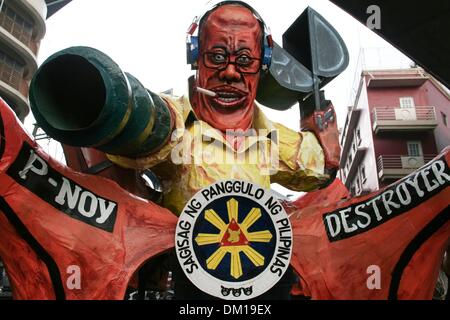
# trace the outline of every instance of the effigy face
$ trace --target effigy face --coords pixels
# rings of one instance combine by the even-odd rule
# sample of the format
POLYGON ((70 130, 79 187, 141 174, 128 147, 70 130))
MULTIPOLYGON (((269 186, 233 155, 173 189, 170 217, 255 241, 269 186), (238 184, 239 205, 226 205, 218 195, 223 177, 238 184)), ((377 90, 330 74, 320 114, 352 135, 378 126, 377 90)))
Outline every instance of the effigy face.
POLYGON ((215 97, 197 93, 193 100, 193 107, 198 117, 212 126, 222 131, 229 129, 240 129, 245 130, 249 128, 253 119, 254 105, 259 78, 259 74, 261 63, 261 49, 262 31, 259 23, 250 10, 241 6, 224 5, 215 10, 207 17, 200 34, 201 51, 200 50, 197 86, 215 92, 215 97))

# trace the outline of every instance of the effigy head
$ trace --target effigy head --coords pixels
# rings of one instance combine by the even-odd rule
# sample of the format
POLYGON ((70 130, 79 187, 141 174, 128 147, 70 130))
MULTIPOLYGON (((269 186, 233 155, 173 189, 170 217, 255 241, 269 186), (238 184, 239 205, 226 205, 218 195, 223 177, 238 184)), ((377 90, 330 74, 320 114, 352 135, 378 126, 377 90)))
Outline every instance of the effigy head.
POLYGON ((211 94, 204 94, 194 88, 193 107, 197 117, 222 131, 239 129, 246 130, 251 126, 254 112, 256 94, 263 60, 263 48, 264 26, 251 9, 239 3, 230 3, 218 6, 206 14, 200 22, 199 31, 199 54, 197 60, 198 69, 195 86, 214 92, 211 94))

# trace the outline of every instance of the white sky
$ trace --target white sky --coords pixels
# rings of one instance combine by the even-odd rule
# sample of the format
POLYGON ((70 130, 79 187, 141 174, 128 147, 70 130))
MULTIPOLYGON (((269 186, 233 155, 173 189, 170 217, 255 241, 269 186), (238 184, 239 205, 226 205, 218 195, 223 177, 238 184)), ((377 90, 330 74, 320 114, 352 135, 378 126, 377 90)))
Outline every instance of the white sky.
MULTIPOLYGON (((185 52, 185 37, 186 31, 195 16, 203 13, 207 0, 190 0, 186 1, 174 0, 153 1, 143 0, 74 0, 47 21, 47 33, 41 44, 39 56, 39 65, 51 54, 67 47, 80 45, 94 47, 107 54, 120 65, 123 70, 134 75, 150 90, 157 92, 173 88, 175 94, 179 95, 187 93, 187 78, 192 72, 186 63, 185 52)), ((347 70, 325 87, 326 98, 332 100, 337 112, 339 127, 343 126, 357 69, 357 64, 360 48, 382 48, 381 54, 375 53, 376 59, 370 58, 373 68, 408 66, 409 61, 387 43, 349 15, 327 0, 247 0, 249 4, 257 10, 271 30, 274 40, 280 44, 283 33, 308 5, 314 9, 333 25, 346 43, 350 56, 350 64, 347 70)), ((294 107, 287 111, 264 110, 272 120, 280 122, 294 129, 299 129, 299 115, 298 108, 294 107)), ((30 115, 26 122, 28 128, 34 121, 30 115)), ((56 151, 48 150, 54 157, 56 151)), ((381 28, 383 22, 381 13, 381 28)))

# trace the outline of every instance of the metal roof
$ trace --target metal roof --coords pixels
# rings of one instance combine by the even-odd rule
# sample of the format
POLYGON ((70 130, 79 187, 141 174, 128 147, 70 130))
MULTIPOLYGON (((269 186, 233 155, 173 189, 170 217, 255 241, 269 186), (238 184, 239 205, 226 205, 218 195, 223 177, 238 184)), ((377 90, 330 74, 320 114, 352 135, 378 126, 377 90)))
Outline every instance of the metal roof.
POLYGON ((47 5, 47 19, 63 7, 67 4, 73 0, 45 0, 45 1, 47 5))

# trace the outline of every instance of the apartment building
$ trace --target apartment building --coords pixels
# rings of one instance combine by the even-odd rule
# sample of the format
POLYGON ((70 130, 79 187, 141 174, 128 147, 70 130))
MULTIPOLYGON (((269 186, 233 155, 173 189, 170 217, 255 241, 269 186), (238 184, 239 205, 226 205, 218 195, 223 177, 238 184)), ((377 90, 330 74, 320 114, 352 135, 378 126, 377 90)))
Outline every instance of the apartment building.
POLYGON ((45 20, 69 2, 69 0, 0 0, 0 95, 13 109, 22 122, 29 113, 28 91, 29 83, 33 75, 37 68, 37 57, 39 50, 40 43, 45 34, 46 29, 45 20))
POLYGON ((362 72, 353 105, 349 107, 345 125, 341 132, 340 142, 342 149, 340 167, 340 177, 353 195, 360 195, 379 189, 412 172, 432 159, 441 151, 450 144, 450 95, 448 90, 421 68, 410 68, 397 70, 366 70, 362 72))

